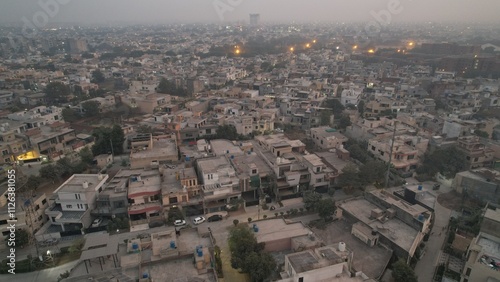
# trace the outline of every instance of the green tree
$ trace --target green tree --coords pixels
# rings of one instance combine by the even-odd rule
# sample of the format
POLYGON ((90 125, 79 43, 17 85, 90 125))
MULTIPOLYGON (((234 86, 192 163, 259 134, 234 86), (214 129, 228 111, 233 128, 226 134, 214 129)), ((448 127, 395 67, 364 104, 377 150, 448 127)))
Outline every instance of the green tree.
POLYGON ((454 146, 450 147, 444 148, 439 148, 432 152, 424 155, 423 164, 417 168, 417 173, 420 175, 424 175, 435 176, 438 172, 447 177, 448 178, 453 178, 455 174, 462 171, 467 170, 467 166, 468 162, 465 154, 454 146))
POLYGON ((358 111, 361 116, 363 116, 364 112, 365 103, 362 99, 358 104, 357 107, 358 111))
POLYGON ((107 79, 104 76, 104 75, 100 69, 96 69, 96 70, 92 72, 92 79, 90 81, 93 83, 102 83, 107 79))
POLYGON ((271 255, 267 253, 263 253, 251 252, 245 259, 245 268, 250 276, 251 280, 255 282, 265 281, 272 273, 276 267, 276 263, 271 255))
POLYGON ((123 129, 119 125, 115 125, 111 128, 101 127, 95 129, 92 135, 96 138, 95 143, 92 147, 92 152, 94 156, 102 154, 114 153, 114 154, 118 155, 123 153, 123 144, 125 140, 123 129), (113 148, 111 148, 111 144, 113 144, 113 148))
POLYGON ((68 108, 64 108, 62 111, 62 116, 64 120, 64 121, 69 122, 73 122, 77 121, 80 117, 77 113, 77 112, 72 109, 68 108))
POLYGON ((139 133, 143 134, 152 133, 150 134, 154 133, 154 129, 150 126, 148 125, 144 125, 142 124, 137 127, 136 132, 139 133))
POLYGON ((46 98, 50 105, 51 104, 57 105, 59 104, 68 102, 68 96, 70 93, 70 87, 61 82, 51 82, 45 87, 46 98))
POLYGON ((328 99, 323 102, 323 107, 332 109, 334 115, 337 115, 335 116, 342 114, 342 113, 345 109, 345 108, 338 99, 328 99))
POLYGON ((264 248, 264 244, 258 244, 253 232, 247 226, 237 226, 232 228, 229 234, 228 243, 231 254, 231 266, 236 269, 240 268, 244 272, 248 273, 252 281, 263 281, 268 278, 276 267, 276 264, 273 258, 269 254, 261 253, 264 248))
POLYGON ((349 115, 345 114, 342 114, 338 122, 338 125, 340 129, 345 129, 352 124, 350 119, 349 115))
POLYGON ((335 211, 336 207, 335 206, 335 202, 331 199, 321 199, 317 205, 318 214, 322 219, 326 220, 330 219, 332 215, 335 211))
POLYGON ((91 150, 87 147, 85 147, 78 153, 80 158, 82 162, 88 164, 92 164, 94 159, 94 155, 93 155, 91 150))
POLYGON ((303 200, 305 208, 308 210, 316 210, 318 204, 321 200, 322 199, 322 195, 313 191, 305 191, 303 196, 303 200))
POLYGON ((84 113, 86 117, 94 117, 99 115, 100 113, 100 108, 99 110, 100 104, 100 103, 96 101, 88 101, 83 103, 82 104, 82 108, 84 113))
POLYGON ((405 261, 400 259, 392 265, 393 270, 392 272, 392 276, 395 280, 395 282, 418 282, 418 278, 413 269, 405 263, 405 261))
POLYGON ((342 170, 342 173, 339 175, 338 180, 338 185, 344 188, 348 188, 350 189, 354 188, 358 188, 362 186, 362 182, 360 178, 359 177, 358 170, 355 165, 351 164, 347 164, 342 170))
POLYGON ((324 126, 330 125, 330 119, 333 113, 332 112, 332 111, 327 110, 329 111, 321 111, 320 116, 320 123, 323 127, 324 126))
POLYGON ((237 140, 239 136, 237 132, 235 127, 232 125, 220 125, 216 130, 216 138, 219 139, 237 140))
POLYGON ((170 81, 165 78, 162 78, 157 88, 157 92, 160 93, 169 94, 177 96, 186 96, 187 94, 186 90, 180 87, 177 87, 175 83, 170 81))
POLYGON ((475 130, 474 133, 476 135, 483 138, 490 138, 490 135, 485 131, 479 130, 475 130))
POLYGON ((238 219, 234 219, 233 222, 234 226, 238 226, 239 222, 239 220, 238 219))
POLYGON ((53 182, 54 182, 60 178, 61 174, 61 173, 58 166, 51 164, 47 164, 49 165, 42 166, 39 171, 39 174, 41 178, 50 180, 53 182))
POLYGON ((384 182, 385 174, 387 169, 387 165, 383 162, 378 160, 371 160, 366 163, 360 167, 359 172, 359 177, 365 185, 370 184, 378 183, 382 183, 384 182))

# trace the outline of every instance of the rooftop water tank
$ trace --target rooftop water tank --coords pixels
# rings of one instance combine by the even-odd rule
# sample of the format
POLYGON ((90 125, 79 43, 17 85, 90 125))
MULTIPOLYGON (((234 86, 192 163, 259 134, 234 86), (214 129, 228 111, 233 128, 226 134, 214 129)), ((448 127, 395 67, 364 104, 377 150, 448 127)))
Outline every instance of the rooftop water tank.
POLYGON ((422 190, 423 188, 423 186, 422 185, 418 185, 418 190, 422 190))
POLYGON ((149 274, 146 272, 145 271, 142 275, 142 278, 149 278, 149 274))
POLYGON ((134 250, 138 250, 139 246, 138 243, 134 242, 133 244, 132 242, 132 249, 134 250))
POLYGON ((343 242, 339 242, 338 248, 340 252, 342 252, 346 251, 346 244, 343 242))
POLYGON ((203 255, 203 251, 202 246, 198 246, 196 250, 198 257, 202 257, 203 255))
POLYGON ((175 241, 171 241, 170 244, 170 248, 172 249, 176 249, 176 245, 175 241))
POLYGON ((424 219, 424 215, 423 214, 419 214, 418 219, 419 221, 423 221, 424 219))

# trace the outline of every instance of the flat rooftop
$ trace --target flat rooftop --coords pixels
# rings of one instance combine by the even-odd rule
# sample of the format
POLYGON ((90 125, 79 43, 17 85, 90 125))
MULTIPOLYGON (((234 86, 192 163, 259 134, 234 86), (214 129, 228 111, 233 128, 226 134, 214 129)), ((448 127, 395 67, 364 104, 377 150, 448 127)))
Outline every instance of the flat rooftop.
POLYGON ((253 224, 258 224, 259 232, 255 233, 258 242, 269 242, 277 240, 296 237, 301 236, 308 235, 311 230, 303 225, 301 222, 293 223, 286 223, 284 219, 273 219, 271 220, 267 220, 261 221, 254 223, 250 223, 249 226, 253 226, 253 224))
POLYGON ((405 250, 409 251, 419 231, 418 231, 396 218, 388 219, 385 223, 371 218, 371 210, 380 208, 365 199, 356 199, 342 204, 339 206, 347 212, 355 217, 360 221, 368 225, 373 229, 377 229, 380 234, 389 239, 405 250))
POLYGON ((361 271, 371 278, 378 279, 383 273, 387 266, 392 255, 392 251, 378 245, 371 247, 367 247, 367 245, 351 234, 351 227, 354 222, 350 222, 347 220, 339 220, 341 221, 336 221, 328 225, 325 230, 315 229, 313 230, 316 235, 324 241, 326 245, 334 244, 338 244, 338 242, 343 242, 346 244, 346 248, 354 253, 353 258, 353 267, 355 271, 361 271))
POLYGON ((231 141, 222 139, 218 139, 216 140, 211 140, 210 143, 211 147, 211 151, 217 156, 221 156, 226 154, 233 155, 240 155, 244 153, 239 146, 237 146, 231 141))
POLYGON ((53 192, 55 194, 59 192, 68 193, 75 193, 89 191, 96 191, 98 186, 103 184, 107 180, 109 176, 106 174, 74 174, 53 192), (84 183, 88 183, 88 188, 84 188, 84 183))
POLYGON ((133 197, 143 193, 148 194, 158 192, 160 191, 160 184, 161 180, 160 178, 160 174, 158 170, 142 170, 139 174, 130 176, 129 180, 129 184, 128 193, 129 197, 133 197))
POLYGON ((153 141, 153 147, 145 150, 141 150, 136 152, 131 152, 130 157, 138 159, 143 158, 159 158, 171 156, 178 156, 177 147, 174 140, 168 139, 161 139, 153 141))
POLYGON ((495 259, 495 261, 500 261, 500 238, 495 237, 488 234, 481 233, 477 241, 477 245, 481 246, 483 251, 489 256, 495 259))
POLYGON ((486 211, 484 217, 492 220, 498 222, 500 222, 500 209, 493 210, 491 209, 486 209, 486 211))

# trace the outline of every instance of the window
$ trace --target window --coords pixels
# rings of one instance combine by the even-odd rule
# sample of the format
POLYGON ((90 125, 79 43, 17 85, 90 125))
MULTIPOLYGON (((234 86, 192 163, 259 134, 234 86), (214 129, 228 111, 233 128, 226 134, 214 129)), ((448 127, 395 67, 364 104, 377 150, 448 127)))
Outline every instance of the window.
POLYGON ((7 224, 7 220, 0 220, 0 225, 3 225, 7 224))
POLYGON ((66 208, 71 209, 72 207, 72 205, 66 205, 66 208))
POLYGON ((34 209, 36 211, 38 211, 40 209, 39 205, 36 205, 34 209))
POLYGON ((409 155, 408 158, 408 160, 414 159, 415 157, 415 155, 409 155))
POLYGON ((252 174, 257 174, 257 169, 252 169, 252 174))
POLYGON ((320 183, 324 181, 323 180, 322 178, 318 178, 317 180, 316 178, 316 183, 320 183))
POLYGON ((375 150, 375 146, 373 146, 371 147, 374 152, 375 150))
POLYGON ((3 156, 8 155, 8 150, 3 150, 2 153, 3 156))
POLYGON ((471 272, 471 268, 467 268, 466 275, 466 276, 470 276, 471 272))
POLYGON ((47 202, 47 200, 45 199, 44 200, 43 198, 42 203, 44 206, 47 202))
POLYGON ((75 194, 75 198, 77 199, 81 199, 81 198, 80 194, 75 194))
POLYGON ((38 218, 38 221, 40 221, 44 218, 43 217, 41 214, 38 218))

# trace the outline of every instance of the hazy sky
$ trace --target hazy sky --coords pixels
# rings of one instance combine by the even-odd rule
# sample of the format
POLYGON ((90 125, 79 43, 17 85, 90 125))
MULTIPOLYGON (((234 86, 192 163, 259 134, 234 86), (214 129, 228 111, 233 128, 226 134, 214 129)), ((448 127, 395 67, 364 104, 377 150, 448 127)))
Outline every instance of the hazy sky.
POLYGON ((240 21, 248 22, 248 13, 261 13, 261 22, 320 21, 368 21, 373 19, 371 12, 386 10, 389 3, 398 2, 402 10, 399 14, 392 14, 391 22, 414 21, 440 21, 499 22, 500 0, 480 0, 476 1, 468 0, 0 0, 0 22, 22 22, 23 17, 32 21, 34 15, 40 15, 43 10, 38 2, 59 2, 67 4, 59 4, 59 11, 48 21, 53 22, 111 23, 121 22, 134 23, 209 22, 240 21), (219 13, 215 7, 219 7, 219 13))

